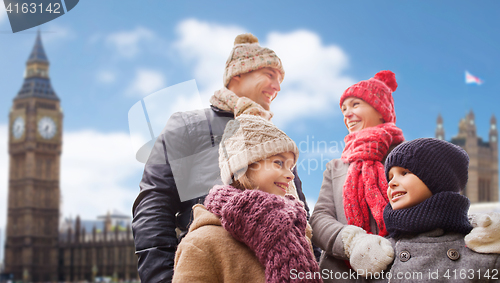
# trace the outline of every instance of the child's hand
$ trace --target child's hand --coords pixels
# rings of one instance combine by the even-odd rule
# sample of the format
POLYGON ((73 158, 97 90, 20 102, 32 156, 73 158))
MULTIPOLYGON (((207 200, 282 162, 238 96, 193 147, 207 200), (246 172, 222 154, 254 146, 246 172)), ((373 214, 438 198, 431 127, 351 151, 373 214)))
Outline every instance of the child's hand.
POLYGON ((487 214, 479 214, 473 218, 472 224, 475 228, 467 235, 465 237, 465 242, 468 248, 476 252, 481 253, 500 253, 500 213, 489 213, 487 214))
POLYGON ((390 241, 380 236, 366 233, 366 231, 359 227, 351 225, 349 225, 342 229, 342 238, 344 245, 344 249, 347 256, 350 260, 351 267, 361 275, 367 274, 367 272, 375 273, 379 273, 387 268, 389 264, 391 264, 394 258, 394 251, 390 242, 390 241))

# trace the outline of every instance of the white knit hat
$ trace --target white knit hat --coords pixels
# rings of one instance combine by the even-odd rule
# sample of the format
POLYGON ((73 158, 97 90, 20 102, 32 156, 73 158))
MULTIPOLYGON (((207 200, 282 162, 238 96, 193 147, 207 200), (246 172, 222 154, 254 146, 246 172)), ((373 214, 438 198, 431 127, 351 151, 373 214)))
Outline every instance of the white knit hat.
POLYGON ((246 73, 266 67, 276 68, 281 74, 281 79, 283 80, 285 72, 280 59, 273 50, 260 46, 257 39, 253 34, 248 33, 239 35, 235 38, 234 46, 227 61, 223 78, 223 84, 227 87, 231 78, 240 74, 246 73))
POLYGON ((299 152, 295 142, 282 131, 269 121, 261 117, 252 115, 243 114, 239 116, 234 120, 228 122, 225 129, 219 149, 219 165, 221 172, 222 182, 227 185, 232 183, 232 177, 235 176, 235 179, 244 174, 249 165, 275 155, 286 152, 290 152, 294 153, 294 163, 298 161, 299 152))

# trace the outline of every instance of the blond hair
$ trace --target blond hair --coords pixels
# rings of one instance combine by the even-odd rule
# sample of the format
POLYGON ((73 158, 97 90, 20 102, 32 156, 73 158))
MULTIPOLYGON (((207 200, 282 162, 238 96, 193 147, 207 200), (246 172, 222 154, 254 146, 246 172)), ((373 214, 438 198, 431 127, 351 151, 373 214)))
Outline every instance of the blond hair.
POLYGON ((254 188, 252 183, 249 178, 245 175, 239 177, 239 179, 234 181, 230 185, 238 189, 243 190, 253 190, 254 188))
POLYGON ((256 163, 257 165, 257 162, 253 162, 255 163, 250 164, 244 174, 238 177, 238 179, 233 181, 230 185, 238 189, 243 190, 254 190, 259 188, 257 186, 256 188, 254 183, 247 175, 250 169, 251 171, 253 166, 254 168, 256 163))

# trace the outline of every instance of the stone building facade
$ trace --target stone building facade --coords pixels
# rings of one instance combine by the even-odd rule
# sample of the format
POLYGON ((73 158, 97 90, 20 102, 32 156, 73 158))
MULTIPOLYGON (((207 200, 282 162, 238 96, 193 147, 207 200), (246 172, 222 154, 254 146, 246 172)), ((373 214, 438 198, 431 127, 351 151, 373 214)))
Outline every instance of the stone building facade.
POLYGON ((60 158, 62 145, 62 122, 63 116, 59 99, 52 88, 49 76, 49 63, 42 46, 40 36, 38 36, 33 49, 26 64, 26 70, 23 85, 14 100, 9 115, 9 166, 8 201, 5 258, 5 271, 13 274, 16 280, 21 279, 29 281, 57 281, 58 257, 58 230, 60 190, 59 185, 60 158))
POLYGON ((111 226, 111 219, 107 218, 104 222, 103 229, 98 229, 95 225, 90 232, 82 225, 79 217, 77 217, 75 223, 68 228, 65 232, 61 230, 59 241, 59 262, 58 275, 59 281, 70 282, 75 282, 86 281, 95 282, 95 277, 112 277, 114 281, 123 280, 127 282, 138 279, 137 264, 137 259, 133 242, 133 238, 130 226, 111 226))
MULTIPOLYGON (((475 118, 472 109, 459 123, 459 133, 449 141, 452 143, 458 145, 464 149, 468 154, 470 159, 469 168, 469 178, 467 186, 463 193, 470 199, 471 203, 490 202, 499 202, 498 149, 498 138, 497 121, 493 114, 490 120, 489 135, 489 140, 484 142, 482 138, 477 136, 475 118)), ((440 114, 437 119, 436 138, 445 140, 445 134, 443 124, 443 119, 440 114)))
POLYGON ((60 185, 60 159, 62 151, 62 136, 63 114, 59 99, 52 87, 49 75, 49 62, 43 48, 40 33, 38 33, 35 44, 26 64, 25 76, 21 89, 15 97, 9 115, 9 173, 7 219, 5 250, 5 273, 13 276, 14 281, 35 282, 61 282, 90 281, 95 277, 113 277, 118 280, 138 280, 137 265, 132 234, 130 228, 117 225, 104 225, 104 229, 89 231, 80 226, 80 219, 68 229, 61 232, 59 227, 60 185))

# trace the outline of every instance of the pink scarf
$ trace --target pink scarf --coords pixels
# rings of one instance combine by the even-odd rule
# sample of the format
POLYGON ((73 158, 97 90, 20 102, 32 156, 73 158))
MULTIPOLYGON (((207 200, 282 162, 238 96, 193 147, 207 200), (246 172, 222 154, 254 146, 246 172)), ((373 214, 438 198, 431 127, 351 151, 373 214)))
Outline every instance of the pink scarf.
POLYGON ((253 250, 259 261, 265 268, 266 282, 323 282, 319 279, 302 281, 295 279, 291 280, 291 270, 295 269, 297 272, 319 272, 319 267, 313 255, 310 243, 306 239, 305 232, 307 223, 305 210, 300 202, 290 195, 282 197, 257 190, 248 190, 242 191, 231 186, 215 186, 209 193, 205 200, 205 207, 211 212, 220 217, 222 226, 237 240, 243 243, 253 250))
POLYGON ((384 236, 388 234, 383 220, 383 212, 385 207, 388 203, 387 191, 388 183, 385 176, 384 167, 381 162, 386 155, 390 146, 401 143, 404 139, 402 130, 396 127, 394 123, 384 123, 377 126, 364 129, 347 135, 344 140, 346 145, 341 157, 344 163, 350 163, 343 191, 344 209, 348 224, 357 226, 362 228, 368 232, 371 232, 369 216, 369 209, 376 222, 379 230, 379 235, 384 236))

